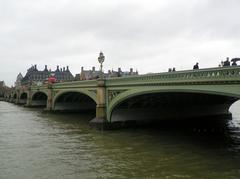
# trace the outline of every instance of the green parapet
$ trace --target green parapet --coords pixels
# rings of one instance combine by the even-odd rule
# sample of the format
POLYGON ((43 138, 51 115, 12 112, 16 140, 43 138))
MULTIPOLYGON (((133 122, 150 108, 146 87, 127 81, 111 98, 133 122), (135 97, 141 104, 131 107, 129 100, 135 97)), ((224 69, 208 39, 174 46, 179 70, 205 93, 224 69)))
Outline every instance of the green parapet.
POLYGON ((27 104, 31 105, 31 101, 34 94, 40 92, 46 94, 48 98, 47 105, 47 110, 53 110, 56 99, 64 93, 73 92, 77 92, 87 96, 94 100, 96 104, 96 116, 95 120, 100 123, 103 122, 108 124, 112 122, 111 117, 113 110, 122 102, 130 98, 145 94, 164 93, 169 92, 178 93, 191 93, 215 95, 226 96, 226 97, 240 99, 240 66, 222 67, 203 69, 179 71, 130 76, 93 80, 77 81, 58 83, 51 84, 33 85, 28 88, 15 88, 11 93, 11 99, 18 102, 21 94, 25 92, 28 94, 28 100, 27 104))

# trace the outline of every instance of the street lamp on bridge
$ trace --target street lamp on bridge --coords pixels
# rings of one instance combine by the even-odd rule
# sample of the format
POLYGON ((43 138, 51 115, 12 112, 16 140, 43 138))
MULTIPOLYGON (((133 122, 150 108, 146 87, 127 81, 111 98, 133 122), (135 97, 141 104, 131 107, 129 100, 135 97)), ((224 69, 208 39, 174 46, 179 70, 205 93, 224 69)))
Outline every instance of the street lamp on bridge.
POLYGON ((99 54, 98 61, 100 64, 100 74, 102 78, 103 76, 103 68, 102 70, 103 65, 102 65, 105 59, 105 55, 104 57, 103 52, 100 52, 99 54))

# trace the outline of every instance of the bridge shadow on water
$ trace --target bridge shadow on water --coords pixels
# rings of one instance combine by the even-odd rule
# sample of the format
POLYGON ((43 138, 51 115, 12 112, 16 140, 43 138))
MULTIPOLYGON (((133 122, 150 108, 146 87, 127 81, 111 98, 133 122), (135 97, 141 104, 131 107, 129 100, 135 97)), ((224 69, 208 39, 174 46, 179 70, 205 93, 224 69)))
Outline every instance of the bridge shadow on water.
POLYGON ((159 140, 163 140, 167 141, 171 143, 176 143, 180 144, 182 143, 204 147, 209 148, 221 149, 225 150, 229 150, 229 152, 240 152, 240 121, 233 119, 232 116, 225 117, 203 118, 199 118, 195 119, 191 118, 187 119, 173 119, 163 120, 156 122, 140 124, 133 121, 126 121, 127 124, 123 125, 122 128, 112 128, 116 130, 97 130, 89 126, 89 121, 95 116, 93 111, 78 113, 76 111, 68 112, 63 112, 59 111, 51 114, 51 120, 53 120, 65 128, 72 127, 73 123, 76 129, 78 128, 82 131, 89 133, 108 135, 123 134, 123 136, 128 135, 139 135, 139 138, 146 135, 153 137, 156 143, 159 140))
POLYGON ((140 125, 135 121, 125 121, 128 129, 124 129, 130 131, 134 130, 138 131, 138 130, 157 138, 159 137, 159 140, 165 140, 170 141, 173 143, 181 143, 193 145, 206 148, 207 149, 212 149, 221 150, 225 151, 224 155, 229 152, 229 154, 235 153, 240 160, 240 154, 239 156, 240 148, 240 123, 239 116, 240 118, 239 110, 240 102, 236 102, 230 109, 233 114, 218 116, 206 117, 169 119, 165 120, 151 119, 152 122, 140 124, 140 125))
MULTIPOLYGON (((128 121, 127 127, 116 130, 96 130, 89 126, 89 122, 95 115, 94 110, 90 116, 89 112, 81 113, 64 112, 48 113, 39 113, 41 120, 45 120, 44 125, 44 129, 49 128, 51 135, 65 137, 65 145, 70 145, 71 141, 82 150, 83 143, 90 146, 88 153, 94 152, 94 157, 104 159, 103 165, 101 163, 101 168, 107 167, 106 172, 109 172, 109 166, 122 164, 123 168, 111 169, 117 173, 121 173, 125 171, 131 172, 130 168, 135 169, 144 176, 144 168, 151 172, 159 174, 159 171, 168 169, 171 171, 179 170, 179 173, 187 173, 194 178, 202 178, 198 176, 209 176, 220 176, 222 172, 239 171, 240 159, 240 124, 238 111, 236 108, 233 112, 233 117, 229 116, 225 118, 221 117, 198 118, 162 120, 154 123, 150 123, 143 125, 139 125, 133 121, 128 121), (214 172, 218 174, 214 174, 208 174, 214 172)), ((239 176, 239 173, 234 173, 233 176, 239 176)), ((78 156, 84 155, 81 152, 78 156)))
MULTIPOLYGON (((186 137, 197 138, 205 140, 204 142, 208 141, 213 143, 220 142, 228 142, 232 143, 232 139, 236 139, 240 151, 240 121, 233 118, 232 115, 225 115, 223 116, 205 117, 201 118, 173 119, 162 120, 152 119, 147 122, 139 123, 139 121, 131 120, 126 121, 118 123, 119 122, 114 122, 108 130, 104 130, 107 134, 108 132, 121 131, 137 131, 148 132, 150 131, 154 133, 154 135, 162 135, 171 137, 175 138, 182 137, 186 137)), ((51 118, 61 123, 65 123, 66 124, 74 122, 79 122, 79 125, 83 125, 90 129, 96 129, 89 126, 89 122, 95 117, 95 110, 83 110, 63 111, 58 111, 50 112, 51 118)), ((48 112, 43 112, 43 114, 48 114, 48 112)))
MULTIPOLYGON (((129 167, 127 158, 130 158, 135 165, 140 168, 149 163, 153 164, 149 168, 154 168, 164 170, 164 166, 171 168, 178 168, 186 170, 194 176, 199 176, 197 172, 203 171, 203 172, 214 171, 217 173, 224 171, 238 170, 240 163, 240 124, 239 117, 235 118, 234 114, 225 118, 193 118, 177 120, 162 120, 156 123, 150 123, 147 125, 138 125, 133 122, 127 127, 116 130, 97 130, 89 126, 89 121, 94 117, 95 113, 86 113, 58 112, 56 113, 38 113, 45 119, 44 126, 52 132, 54 136, 65 136, 66 141, 70 142, 74 140, 74 145, 81 146, 82 144, 91 145, 91 150, 99 155, 106 160, 106 156, 109 161, 120 163, 129 167), (162 160, 167 157, 166 161, 162 160), (178 164, 183 165, 178 167, 178 164)), ((115 172, 119 172, 118 168, 115 172)), ((136 167, 131 166, 135 169, 136 167)))
POLYGON ((176 138, 180 137, 190 137, 193 141, 191 142, 203 143, 207 145, 222 145, 226 147, 240 151, 240 123, 238 109, 240 101, 235 103, 230 109, 231 113, 229 115, 217 116, 207 117, 193 118, 181 119, 161 120, 154 123, 150 123, 147 127, 151 130, 157 135, 168 135, 173 137, 176 136, 176 138))
MULTIPOLYGON (((139 123, 130 120, 123 123, 117 124, 117 128, 113 127, 112 129, 118 129, 116 130, 109 130, 99 131, 107 135, 124 134, 130 135, 135 134, 140 136, 145 135, 149 135, 153 137, 158 143, 158 139, 168 141, 174 143, 186 143, 203 147, 220 149, 229 150, 232 152, 240 152, 240 125, 239 116, 235 117, 235 109, 233 117, 230 115, 210 117, 197 118, 179 119, 155 120, 150 120, 156 122, 143 123, 139 123)), ((89 126, 89 121, 95 117, 95 110, 82 110, 74 110, 72 111, 56 111, 53 113, 47 113, 43 112, 42 115, 44 117, 49 116, 49 122, 52 121, 57 122, 57 124, 65 128, 72 127, 74 123, 76 129, 80 129, 82 131, 93 133, 98 133, 98 129, 97 131, 89 126)))
POLYGON ((240 154, 239 156, 240 148, 240 121, 232 119, 232 116, 227 118, 223 118, 219 119, 220 118, 188 119, 176 120, 172 119, 172 120, 163 121, 156 123, 152 123, 146 126, 138 126, 138 129, 160 140, 165 140, 171 143, 176 143, 179 145, 183 144, 184 145, 188 145, 206 149, 214 151, 216 150, 221 153, 221 151, 226 155, 232 155, 234 152, 234 156, 237 156, 240 160, 240 154))

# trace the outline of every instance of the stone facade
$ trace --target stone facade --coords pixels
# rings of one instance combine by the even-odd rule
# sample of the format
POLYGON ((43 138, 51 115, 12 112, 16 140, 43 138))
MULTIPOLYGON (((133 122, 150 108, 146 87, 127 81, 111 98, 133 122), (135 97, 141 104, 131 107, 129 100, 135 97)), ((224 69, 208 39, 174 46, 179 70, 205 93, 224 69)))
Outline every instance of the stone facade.
POLYGON ((0 86, 1 88, 5 86, 5 82, 4 81, 0 81, 0 86))
POLYGON ((88 80, 95 79, 99 78, 100 74, 100 71, 96 70, 95 67, 92 67, 92 70, 84 70, 83 66, 82 68, 81 66, 81 73, 79 75, 80 79, 79 77, 79 80, 88 80))
POLYGON ((0 81, 0 98, 3 97, 10 88, 6 86, 4 81, 0 81))
POLYGON ((22 74, 20 73, 19 73, 16 80, 15 85, 15 87, 17 87, 21 86, 21 82, 23 78, 22 74))
POLYGON ((65 67, 59 69, 59 66, 57 66, 57 68, 53 73, 55 76, 57 80, 57 82, 73 81, 74 79, 74 78, 71 72, 70 71, 68 65, 65 69, 65 67))
POLYGON ((5 90, 5 85, 4 81, 0 81, 0 98, 4 96, 5 90))
MULTIPOLYGON (((94 68, 96 67, 92 67, 92 70, 84 70, 83 66, 82 68, 81 66, 81 72, 80 74, 76 74, 75 79, 76 81, 97 79, 100 75, 102 73, 94 68)), ((118 68, 118 71, 110 70, 108 70, 108 73, 104 73, 104 77, 107 78, 117 77, 121 77, 133 75, 138 75, 138 73, 136 70, 135 73, 131 67, 130 70, 131 71, 122 71, 121 68, 118 68)))
POLYGON ((57 82, 72 81, 74 80, 74 78, 70 71, 68 65, 67 68, 63 67, 63 69, 59 69, 59 65, 55 71, 52 71, 47 69, 47 65, 45 65, 45 69, 43 71, 39 71, 37 68, 37 65, 33 65, 35 66, 30 67, 27 71, 26 75, 22 78, 21 83, 22 85, 26 85, 32 83, 45 82, 48 78, 50 75, 54 75, 56 78, 57 82))
POLYGON ((130 71, 122 71, 121 68, 118 68, 118 71, 110 70, 108 72, 105 76, 107 77, 105 78, 120 77, 129 76, 134 75, 138 75, 138 71, 135 71, 134 73, 133 68, 130 68, 130 71))

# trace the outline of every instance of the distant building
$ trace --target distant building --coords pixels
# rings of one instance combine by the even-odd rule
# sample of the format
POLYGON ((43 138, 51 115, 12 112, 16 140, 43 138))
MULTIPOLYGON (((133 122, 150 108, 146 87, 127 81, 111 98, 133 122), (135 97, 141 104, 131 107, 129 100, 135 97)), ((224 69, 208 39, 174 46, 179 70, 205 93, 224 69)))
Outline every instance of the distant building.
POLYGON ((100 71, 96 70, 95 67, 92 67, 92 70, 84 70, 84 67, 81 67, 81 72, 80 74, 76 74, 75 79, 76 81, 81 80, 88 80, 95 79, 99 78, 100 74, 100 71))
POLYGON ((0 88, 5 87, 5 82, 4 81, 0 81, 0 88))
POLYGON ((5 82, 4 81, 0 81, 0 97, 3 97, 5 93, 6 89, 5 82))
POLYGON ((45 65, 45 67, 43 71, 39 71, 37 68, 37 65, 33 65, 35 66, 30 67, 27 71, 26 75, 22 78, 21 83, 21 85, 26 85, 32 83, 43 82, 47 80, 51 73, 52 74, 56 76, 57 82, 69 81, 73 81, 74 79, 74 78, 70 71, 68 65, 67 68, 63 67, 63 69, 59 69, 59 65, 55 71, 52 71, 47 69, 47 65, 45 65))
POLYGON ((138 75, 138 71, 135 71, 134 73, 133 68, 130 68, 130 71, 122 71, 121 68, 118 68, 118 71, 111 70, 113 71, 109 70, 106 76, 108 78, 117 77, 121 77, 134 75, 138 75))
POLYGON ((16 80, 15 85, 15 87, 21 86, 21 82, 23 78, 22 74, 20 73, 19 73, 16 80))
POLYGON ((59 69, 59 66, 57 66, 57 69, 53 73, 56 78, 57 81, 55 82, 59 82, 72 81, 74 80, 74 78, 72 74, 69 69, 69 66, 65 67, 67 68, 64 67, 59 69))
MULTIPOLYGON (((75 79, 76 81, 81 80, 90 80, 99 78, 99 77, 101 73, 101 72, 95 69, 95 67, 92 67, 92 70, 84 70, 83 66, 82 68, 81 66, 81 72, 80 74, 76 74, 75 79)), ((120 77, 134 75, 138 75, 138 71, 134 72, 132 68, 130 68, 130 71, 122 71, 121 68, 118 68, 118 71, 110 70, 108 70, 108 73, 104 73, 104 76, 105 78, 120 77)))

